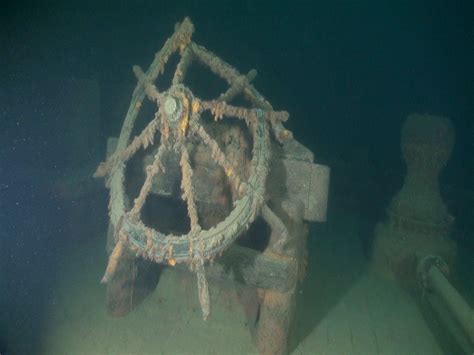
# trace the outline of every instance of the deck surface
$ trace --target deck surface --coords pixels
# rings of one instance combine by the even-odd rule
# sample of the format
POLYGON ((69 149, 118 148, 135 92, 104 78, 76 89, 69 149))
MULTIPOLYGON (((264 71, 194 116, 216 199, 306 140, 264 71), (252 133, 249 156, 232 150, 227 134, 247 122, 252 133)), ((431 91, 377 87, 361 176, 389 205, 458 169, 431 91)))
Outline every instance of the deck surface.
MULTIPOLYGON (((105 289, 99 282, 106 261, 103 252, 103 241, 86 244, 71 257, 71 261, 58 285, 59 291, 57 305, 46 320, 41 352, 49 354, 109 354, 257 354, 242 307, 238 304, 232 287, 211 282, 211 318, 206 322, 202 321, 197 295, 195 279, 173 269, 165 271, 155 292, 139 307, 125 318, 112 319, 105 313, 105 289)), ((352 354, 356 355, 387 354, 443 354, 409 295, 393 284, 368 272, 368 267, 358 236, 353 234, 355 220, 348 219, 345 223, 313 228, 309 243, 311 257, 307 279, 298 291, 298 304, 292 348, 292 354, 352 354)))
POLYGON ((326 315, 297 347, 293 354, 443 354, 428 328, 418 309, 407 294, 392 284, 365 272, 356 282, 353 286, 326 315))
POLYGON ((309 244, 312 260, 309 271, 302 290, 303 294, 299 295, 297 316, 295 354, 439 354, 443 353, 410 295, 393 283, 368 270, 369 266, 359 237, 356 233, 359 221, 349 215, 344 223, 330 222, 326 226, 316 227, 314 238, 309 244), (303 315, 312 313, 315 318, 312 322, 303 315))

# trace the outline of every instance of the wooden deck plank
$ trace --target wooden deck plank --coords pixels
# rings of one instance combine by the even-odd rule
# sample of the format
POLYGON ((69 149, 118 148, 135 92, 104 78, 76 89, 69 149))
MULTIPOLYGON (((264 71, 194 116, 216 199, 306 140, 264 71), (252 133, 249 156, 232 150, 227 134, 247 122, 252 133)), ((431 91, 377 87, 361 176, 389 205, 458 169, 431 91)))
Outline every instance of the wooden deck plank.
POLYGON ((296 354, 378 354, 443 354, 429 330, 416 306, 408 295, 394 284, 369 274, 365 273, 326 315, 307 338, 297 348, 296 354))
POLYGON ((351 354, 355 355, 404 354, 442 354, 441 350, 412 299, 408 294, 391 281, 381 278, 368 271, 368 266, 358 236, 354 234, 358 221, 348 218, 347 223, 335 225, 323 231, 313 243, 314 254, 310 255, 315 259, 313 268, 308 275, 311 289, 307 291, 314 300, 314 304, 305 304, 305 309, 314 311, 317 321, 298 345, 295 354, 351 354))

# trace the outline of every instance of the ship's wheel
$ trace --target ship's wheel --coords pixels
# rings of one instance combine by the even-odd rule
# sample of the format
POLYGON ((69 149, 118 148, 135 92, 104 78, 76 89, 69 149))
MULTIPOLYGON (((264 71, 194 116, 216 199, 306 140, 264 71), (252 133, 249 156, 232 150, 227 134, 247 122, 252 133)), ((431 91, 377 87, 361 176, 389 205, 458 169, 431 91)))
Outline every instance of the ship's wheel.
POLYGON ((213 259, 233 243, 258 216, 264 202, 265 187, 270 157, 270 129, 278 140, 287 138, 290 134, 280 123, 288 118, 287 112, 274 112, 270 105, 249 83, 256 74, 253 70, 247 75, 240 75, 236 70, 216 56, 191 41, 193 26, 189 19, 185 19, 157 54, 149 69, 145 72, 137 66, 133 68, 138 81, 121 132, 115 153, 98 167, 95 176, 106 177, 110 192, 110 219, 115 232, 115 246, 111 254, 107 268, 102 280, 105 283, 112 278, 122 255, 127 248, 136 254, 157 262, 172 265, 186 262, 197 274, 200 300, 204 318, 208 317, 210 310, 209 294, 205 272, 205 263, 213 259), (186 204, 190 223, 189 233, 181 235, 165 234, 143 223, 140 216, 146 200, 151 191, 153 182, 157 175, 164 173, 163 156, 166 151, 172 151, 180 156, 181 182, 182 197, 186 204), (209 228, 202 228, 199 221, 193 185, 193 169, 190 162, 189 144, 197 140, 208 147, 213 159, 223 170, 236 196, 231 212, 220 222, 209 228), (248 129, 253 145, 248 178, 242 178, 216 141, 206 130, 200 115, 208 110, 217 121, 232 117, 242 120, 248 129), (196 58, 210 67, 212 71, 228 81, 230 88, 217 99, 208 101, 199 99, 183 82, 186 71, 192 60, 196 58), (126 207, 125 170, 130 159, 140 150, 152 146, 157 147, 153 162, 147 166, 145 180, 138 195, 129 208, 126 207), (147 97, 157 105, 156 114, 140 134, 130 140, 143 100, 147 97), (154 83, 172 54, 177 51, 181 54, 169 90, 159 91, 154 83), (233 106, 227 103, 240 92, 249 98, 255 108, 233 106), (154 140, 159 135, 159 143, 154 140))

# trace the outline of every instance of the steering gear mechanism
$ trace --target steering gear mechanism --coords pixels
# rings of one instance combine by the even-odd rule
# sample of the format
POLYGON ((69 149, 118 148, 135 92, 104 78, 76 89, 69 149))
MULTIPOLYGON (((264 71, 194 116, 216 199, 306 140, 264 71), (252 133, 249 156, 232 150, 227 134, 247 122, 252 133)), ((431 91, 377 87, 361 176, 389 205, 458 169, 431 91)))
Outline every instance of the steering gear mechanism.
POLYGON ((270 159, 270 133, 281 143, 292 136, 281 124, 288 119, 288 112, 275 112, 271 106, 250 83, 257 73, 253 70, 243 76, 235 69, 212 53, 192 42, 193 25, 187 17, 183 22, 177 25, 174 33, 156 55, 148 70, 144 71, 136 65, 133 70, 138 82, 122 127, 115 152, 96 169, 95 177, 105 177, 110 191, 110 201, 109 208, 111 224, 114 232, 114 245, 102 282, 106 283, 113 278, 121 259, 126 251, 158 263, 172 265, 184 263, 197 273, 199 296, 204 319, 208 317, 211 308, 205 268, 206 262, 211 261, 228 247, 243 233, 263 210, 263 217, 273 214, 265 203, 265 191, 270 159), (185 202, 190 222, 190 231, 183 235, 165 234, 142 221, 141 212, 152 188, 153 182, 161 174, 165 174, 164 156, 171 152, 179 157, 182 198, 185 202), (233 192, 233 208, 223 220, 208 228, 203 228, 200 224, 193 181, 193 170, 189 146, 197 141, 209 148, 212 158, 223 171, 233 192), (201 116, 206 111, 211 113, 216 121, 224 120, 228 117, 233 117, 245 123, 252 141, 252 151, 248 176, 241 176, 235 162, 221 149, 217 141, 207 132, 201 116), (215 100, 198 99, 184 83, 187 70, 193 60, 201 62, 231 86, 215 100), (125 185, 127 164, 138 151, 154 146, 156 152, 152 161, 146 168, 145 180, 132 204, 128 202, 125 185), (146 97, 158 106, 154 117, 138 135, 131 139, 138 114, 146 97), (173 76, 171 86, 166 90, 158 90, 155 81, 164 72, 165 66, 171 56, 179 50, 180 58, 173 76), (251 108, 229 105, 230 100, 241 94, 251 103, 251 108), (159 143, 154 141, 159 135, 159 143))

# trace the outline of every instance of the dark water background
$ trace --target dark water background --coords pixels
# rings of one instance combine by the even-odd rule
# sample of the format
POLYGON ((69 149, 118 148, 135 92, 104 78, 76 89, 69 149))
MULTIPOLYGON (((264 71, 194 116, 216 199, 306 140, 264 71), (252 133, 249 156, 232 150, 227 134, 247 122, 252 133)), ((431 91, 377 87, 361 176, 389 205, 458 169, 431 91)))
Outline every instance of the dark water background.
MULTIPOLYGON (((50 191, 53 182, 77 173, 77 163, 66 153, 69 141, 62 133, 65 125, 60 99, 75 78, 93 79, 100 84, 102 105, 99 139, 103 143, 89 148, 81 163, 86 173, 105 155, 105 137, 118 134, 122 119, 111 114, 118 99, 110 88, 120 84, 135 85, 130 65, 148 66, 154 54, 171 34, 175 23, 188 15, 196 26, 194 41, 207 47, 243 72, 255 68, 259 72, 254 84, 277 108, 290 111, 288 126, 298 139, 315 153, 317 161, 335 167, 350 167, 347 180, 334 178, 332 188, 334 201, 338 201, 338 186, 354 181, 355 199, 360 200, 360 213, 373 223, 402 182, 404 170, 399 147, 401 124, 409 113, 430 113, 450 117, 456 129, 456 145, 451 159, 441 177, 450 211, 457 217, 456 234, 460 245, 466 285, 474 286, 469 270, 473 241, 474 121, 474 7, 472 1, 287 1, 118 1, 113 2, 77 1, 1 1, 0 6, 0 267, 0 351, 7 346, 5 329, 15 326, 5 314, 18 313, 39 337, 42 315, 55 301, 55 274, 67 258, 68 252, 92 235, 79 233, 68 217, 76 202, 59 198, 50 191), (26 320, 35 313, 35 321, 26 320)), ((106 229, 106 191, 99 188, 90 215, 83 215, 82 230, 106 229)))

